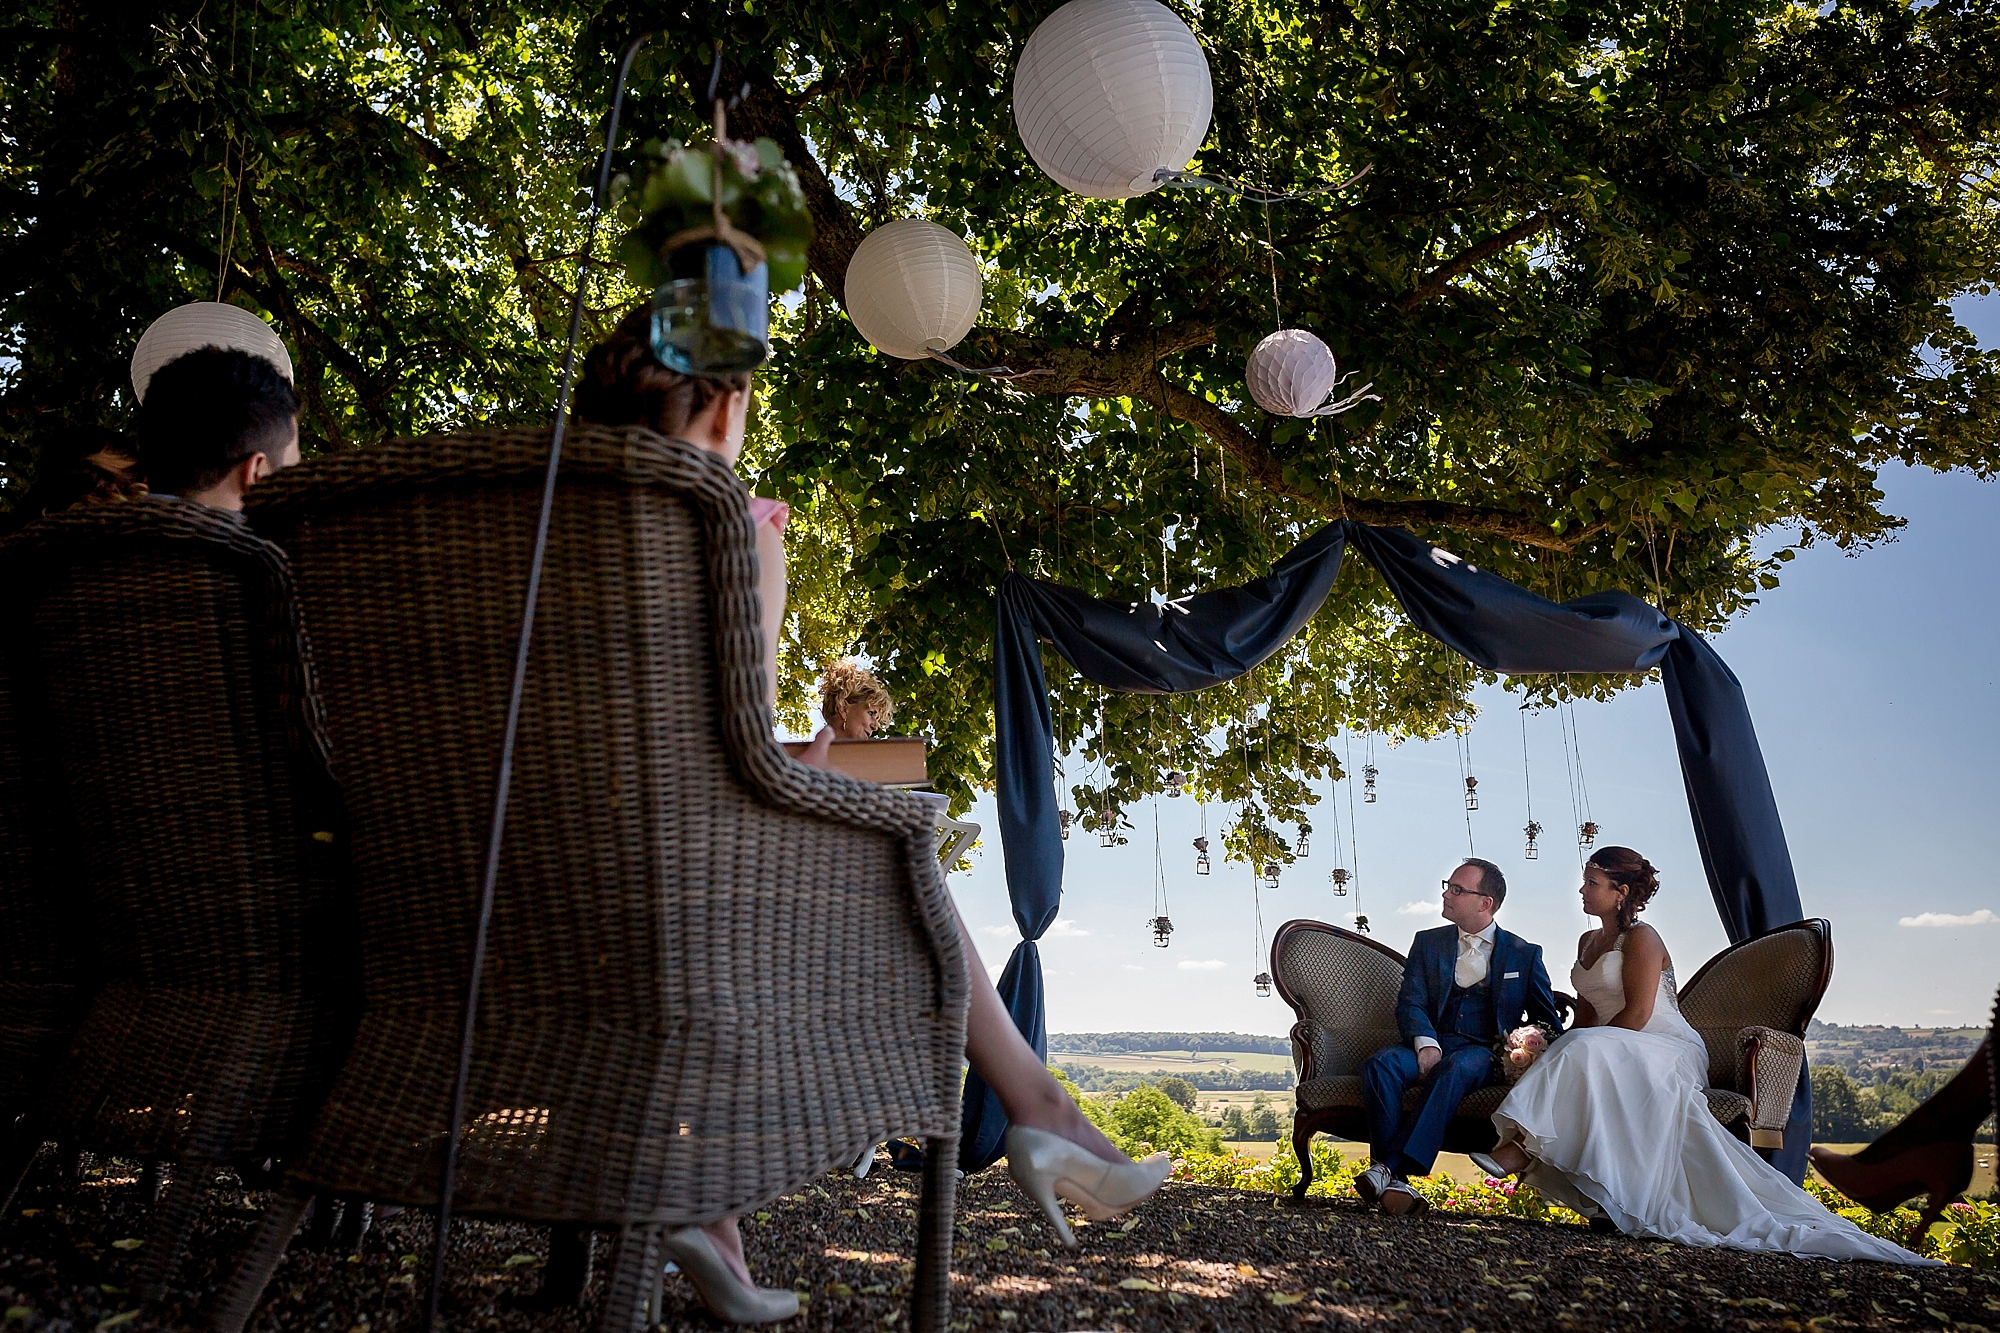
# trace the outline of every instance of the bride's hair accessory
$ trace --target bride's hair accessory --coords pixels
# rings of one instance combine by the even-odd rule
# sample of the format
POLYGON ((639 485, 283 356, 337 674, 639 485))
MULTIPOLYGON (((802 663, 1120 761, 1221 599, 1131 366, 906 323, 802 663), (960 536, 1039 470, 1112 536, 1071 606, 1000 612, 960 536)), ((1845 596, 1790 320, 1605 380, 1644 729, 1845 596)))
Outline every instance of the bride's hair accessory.
POLYGON ((1659 880, 1656 868, 1635 850, 1620 846, 1605 846, 1597 850, 1589 859, 1588 864, 1596 866, 1609 880, 1628 891, 1619 913, 1621 929, 1629 930, 1658 890, 1659 880))
POLYGON ((1560 1032, 1547 1024, 1528 1024, 1505 1033, 1494 1045, 1494 1056, 1502 1077, 1510 1083, 1518 1080, 1547 1049, 1560 1032))

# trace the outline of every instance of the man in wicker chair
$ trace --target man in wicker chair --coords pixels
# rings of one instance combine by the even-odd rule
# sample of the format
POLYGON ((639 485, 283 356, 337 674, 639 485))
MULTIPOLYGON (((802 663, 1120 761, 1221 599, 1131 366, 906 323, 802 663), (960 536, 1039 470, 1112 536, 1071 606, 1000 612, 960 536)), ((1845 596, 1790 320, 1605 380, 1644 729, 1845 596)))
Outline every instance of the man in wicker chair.
POLYGON ((1429 1206, 1408 1183, 1408 1176, 1428 1174, 1461 1101, 1494 1076, 1492 1048, 1500 1034, 1529 1021, 1561 1026, 1541 947, 1499 928, 1493 919, 1506 895, 1505 875, 1490 861, 1468 857, 1443 884, 1441 912, 1451 925, 1417 933, 1409 954, 1395 1011, 1402 1042, 1378 1052, 1362 1066, 1363 1093, 1370 1124, 1372 1165, 1354 1183, 1360 1198, 1394 1215, 1414 1215, 1429 1206), (1407 1116, 1402 1109, 1406 1089, 1424 1081, 1430 1086, 1407 1116))

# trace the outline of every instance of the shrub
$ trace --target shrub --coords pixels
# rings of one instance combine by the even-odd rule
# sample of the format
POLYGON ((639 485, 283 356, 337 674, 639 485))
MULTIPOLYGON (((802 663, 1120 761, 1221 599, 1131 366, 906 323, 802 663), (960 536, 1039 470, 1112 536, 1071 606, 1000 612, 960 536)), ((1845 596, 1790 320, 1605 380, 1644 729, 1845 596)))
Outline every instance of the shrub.
MULTIPOLYGON (((1493 1216, 1506 1215, 1579 1225, 1585 1220, 1569 1209, 1549 1204, 1535 1191, 1510 1182, 1467 1185, 1443 1176, 1413 1178, 1411 1184, 1436 1209, 1455 1213, 1493 1216)), ((1282 1194, 1290 1192, 1301 1176, 1293 1153, 1281 1150, 1265 1163, 1238 1153, 1191 1155, 1177 1162, 1173 1178, 1193 1183, 1282 1194)), ((1311 1148, 1315 1178, 1308 1190, 1309 1197, 1353 1197, 1353 1179, 1366 1164, 1359 1154, 1351 1161, 1331 1142, 1316 1139, 1311 1148)))
POLYGON ((1933 1257, 1944 1257, 1937 1253, 1933 1237, 1929 1235, 1917 1236, 1917 1226, 1921 1219, 1919 1212, 1911 1207, 1900 1207, 1886 1213, 1878 1213, 1863 1207, 1836 1190, 1809 1176, 1804 1183, 1805 1190, 1834 1213, 1853 1222, 1867 1233, 1888 1239, 1916 1253, 1933 1257))
MULTIPOLYGON (((1103 1118, 1091 1117, 1117 1146, 1136 1157, 1162 1150, 1176 1157, 1221 1151, 1221 1134, 1206 1127, 1155 1086, 1141 1086, 1103 1107, 1103 1118)), ((1088 1115, 1094 1099, 1088 1099, 1083 1104, 1088 1115)))
POLYGON ((2000 1208, 1989 1202, 1956 1202, 1947 1208, 1937 1236, 1937 1256, 1951 1263, 1985 1269, 2000 1267, 2000 1208))

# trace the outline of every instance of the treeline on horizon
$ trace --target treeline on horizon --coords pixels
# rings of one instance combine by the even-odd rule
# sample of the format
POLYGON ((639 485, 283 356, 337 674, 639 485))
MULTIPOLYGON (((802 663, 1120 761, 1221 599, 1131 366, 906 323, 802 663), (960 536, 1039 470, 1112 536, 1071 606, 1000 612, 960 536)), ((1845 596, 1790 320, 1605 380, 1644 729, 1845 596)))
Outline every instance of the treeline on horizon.
POLYGON ((1156 1052, 1225 1053, 1235 1052, 1291 1055, 1289 1037, 1231 1033, 1144 1032, 1113 1032, 1109 1033, 1053 1034, 1048 1037, 1048 1050, 1073 1055, 1119 1055, 1156 1052))
POLYGON ((1108 1071, 1100 1067, 1052 1058, 1050 1064, 1084 1093, 1117 1093, 1147 1085, 1163 1085, 1174 1079, 1182 1080, 1195 1090, 1202 1092, 1259 1091, 1287 1091, 1295 1084, 1294 1070, 1246 1071, 1233 1069, 1158 1071, 1108 1071))

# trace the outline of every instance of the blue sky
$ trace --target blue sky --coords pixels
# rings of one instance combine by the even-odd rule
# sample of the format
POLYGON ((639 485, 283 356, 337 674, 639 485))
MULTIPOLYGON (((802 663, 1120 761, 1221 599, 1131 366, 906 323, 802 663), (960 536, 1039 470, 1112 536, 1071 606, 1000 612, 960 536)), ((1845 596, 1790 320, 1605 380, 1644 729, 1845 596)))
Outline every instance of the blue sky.
MULTIPOLYGON (((2000 520, 2000 489, 1970 477, 1897 469, 1883 476, 1888 509, 1910 521, 1898 540, 1851 558, 1828 546, 1800 553, 1775 591, 1713 641, 1745 686, 1786 827, 1807 913, 1833 921, 1837 966, 1819 1016, 1827 1021, 1921 1026, 1983 1024, 2000 977, 2000 878, 1989 843, 2000 801, 2000 723, 1993 705, 2000 620, 1987 537, 2000 520)), ((1107 851, 1082 832, 1070 841, 1062 919, 1043 944, 1051 1031, 1222 1030, 1283 1034, 1293 1017, 1280 998, 1257 999, 1250 979, 1261 967, 1249 870, 1217 861, 1215 875, 1193 875, 1194 802, 1160 801, 1161 852, 1175 932, 1171 948, 1155 950, 1146 929, 1154 894, 1152 808, 1131 809, 1132 844, 1107 851)), ((1333 898, 1331 820, 1316 817, 1312 853, 1261 899, 1265 934, 1292 916, 1344 922, 1359 904, 1380 939, 1404 950, 1413 932, 1442 922, 1433 909, 1439 881, 1467 851, 1457 752, 1448 740, 1378 751, 1381 800, 1357 807, 1359 897, 1333 898)), ((1684 976, 1727 943, 1700 869, 1661 688, 1656 682, 1607 704, 1579 704, 1574 714, 1591 809, 1605 840, 1637 847, 1660 867, 1663 888, 1649 913, 1684 976)), ((1560 987, 1583 928, 1564 750, 1555 714, 1530 715, 1527 775, 1544 832, 1540 860, 1523 861, 1523 737, 1512 699, 1487 689, 1469 743, 1483 807, 1471 817, 1477 851, 1504 866, 1511 889, 1502 924, 1545 947, 1560 987)), ((986 964, 996 970, 1018 937, 1009 914, 990 797, 971 814, 990 833, 971 870, 952 885, 986 964)), ((2000 345, 2000 296, 1960 302, 1960 314, 1987 346, 2000 345)), ((1212 806, 1211 831, 1230 817, 1212 806)))

